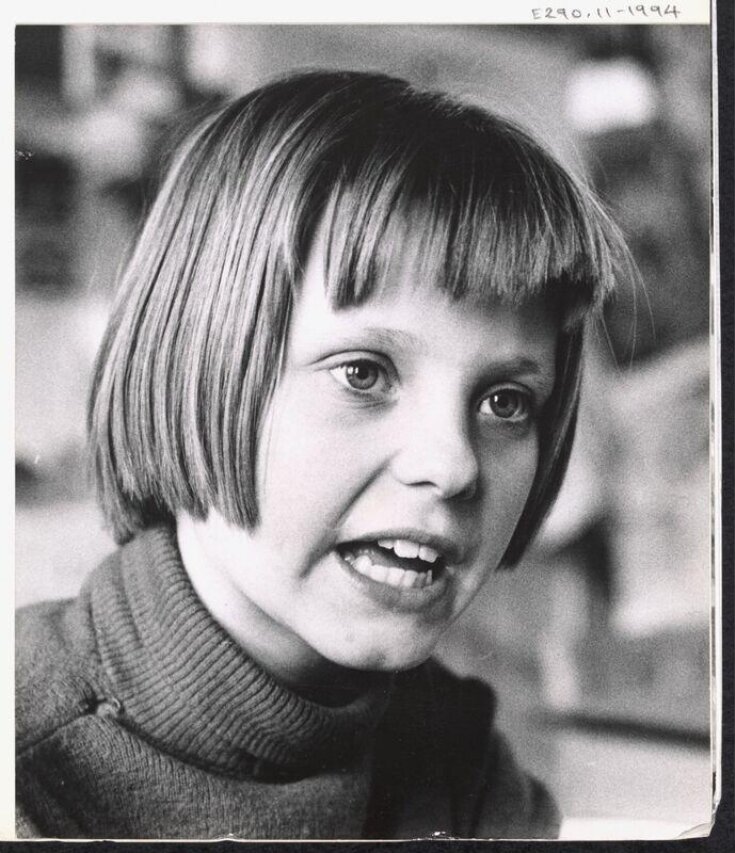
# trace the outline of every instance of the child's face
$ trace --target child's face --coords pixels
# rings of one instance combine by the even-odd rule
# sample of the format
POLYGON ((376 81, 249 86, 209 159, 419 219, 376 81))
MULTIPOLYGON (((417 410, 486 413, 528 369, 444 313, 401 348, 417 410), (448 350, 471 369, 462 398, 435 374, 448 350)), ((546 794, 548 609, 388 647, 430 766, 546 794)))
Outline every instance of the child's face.
POLYGON ((360 306, 334 310, 325 294, 322 253, 319 245, 312 251, 293 313, 283 374, 270 405, 269 418, 259 447, 258 494, 261 521, 253 531, 230 527, 214 511, 202 525, 200 539, 209 564, 206 586, 219 585, 223 622, 246 647, 257 643, 262 656, 286 657, 269 663, 276 669, 290 660, 329 661, 357 669, 385 670, 409 667, 427 659, 445 628, 464 610, 503 556, 532 486, 538 458, 537 414, 552 391, 555 374, 555 325, 543 306, 483 308, 451 300, 430 284, 416 285, 409 268, 397 268, 388 286, 360 306))

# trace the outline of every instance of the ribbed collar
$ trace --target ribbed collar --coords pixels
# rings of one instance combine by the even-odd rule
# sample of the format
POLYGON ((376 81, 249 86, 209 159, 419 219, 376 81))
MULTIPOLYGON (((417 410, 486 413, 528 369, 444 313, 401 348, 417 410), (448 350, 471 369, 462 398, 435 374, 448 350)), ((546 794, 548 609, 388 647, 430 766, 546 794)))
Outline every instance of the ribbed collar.
POLYGON ((182 564, 173 530, 155 527, 126 545, 91 578, 91 611, 101 658, 116 697, 122 705, 121 721, 166 752, 201 766, 232 774, 249 773, 258 762, 288 770, 325 768, 348 760, 366 746, 388 702, 391 678, 344 707, 327 707, 303 699, 282 686, 257 666, 211 617, 194 592, 182 564))

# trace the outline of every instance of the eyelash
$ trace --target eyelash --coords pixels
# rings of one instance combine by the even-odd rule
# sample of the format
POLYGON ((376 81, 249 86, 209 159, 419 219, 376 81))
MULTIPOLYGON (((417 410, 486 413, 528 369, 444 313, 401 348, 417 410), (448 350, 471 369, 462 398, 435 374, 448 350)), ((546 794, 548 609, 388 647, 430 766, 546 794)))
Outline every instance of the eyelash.
POLYGON ((481 399, 477 410, 483 415, 490 414, 502 422, 514 424, 522 424, 528 422, 534 414, 532 394, 520 387, 507 385, 494 388, 481 399), (498 413, 497 409, 507 408, 498 399, 506 396, 511 395, 515 404, 514 411, 504 416, 498 413), (482 411, 486 404, 490 411, 482 411))
MULTIPOLYGON (((358 357, 346 361, 330 369, 330 374, 349 392, 359 397, 370 398, 384 398, 392 392, 394 383, 387 368, 375 359, 367 357, 358 357), (365 382, 369 383, 359 388, 358 372, 367 368, 373 375, 366 377, 365 382)), ((522 388, 512 385, 494 387, 479 400, 478 411, 482 416, 490 415, 499 421, 511 424, 523 424, 529 421, 534 414, 532 394, 522 388), (499 410, 504 410, 506 414, 501 414, 499 410)))
POLYGON ((370 397, 383 396, 391 392, 393 384, 387 368, 374 359, 366 357, 357 357, 344 362, 329 370, 330 374, 348 391, 359 396, 370 397), (350 380, 355 379, 358 369, 366 367, 375 374, 375 382, 365 387, 359 387, 350 380), (375 385, 382 381, 382 387, 376 389, 375 385))

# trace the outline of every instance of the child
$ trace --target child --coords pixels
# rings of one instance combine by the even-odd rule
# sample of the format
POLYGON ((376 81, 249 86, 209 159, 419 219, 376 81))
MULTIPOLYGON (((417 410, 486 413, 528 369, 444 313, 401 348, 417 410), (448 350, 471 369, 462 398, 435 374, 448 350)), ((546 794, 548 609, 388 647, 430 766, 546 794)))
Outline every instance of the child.
POLYGON ((194 131, 173 162, 129 264, 98 360, 90 401, 89 424, 100 502, 121 548, 93 573, 76 600, 33 606, 20 614, 17 631, 17 762, 18 834, 28 836, 135 838, 252 838, 551 837, 558 831, 558 813, 547 790, 521 770, 492 724, 494 695, 478 682, 458 679, 429 659, 436 642, 497 567, 516 564, 558 490, 572 443, 584 329, 610 286, 621 245, 591 196, 527 135, 502 119, 380 74, 314 72, 284 78, 225 107, 194 131))

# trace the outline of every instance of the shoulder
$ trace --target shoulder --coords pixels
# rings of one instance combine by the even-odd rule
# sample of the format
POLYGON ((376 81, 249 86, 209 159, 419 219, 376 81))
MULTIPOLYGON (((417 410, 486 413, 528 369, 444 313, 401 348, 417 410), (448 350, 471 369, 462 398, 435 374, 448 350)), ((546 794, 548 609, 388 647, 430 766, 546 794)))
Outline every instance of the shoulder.
POLYGON ((520 766, 506 738, 501 733, 494 731, 489 741, 487 769, 482 787, 482 798, 487 807, 479 814, 478 833, 479 837, 493 837, 494 827, 504 827, 503 837, 536 838, 554 839, 558 837, 561 824, 561 814, 555 800, 543 783, 527 772, 520 766))
POLYGON ((100 692, 104 678, 98 656, 87 591, 83 589, 77 599, 40 603, 23 608, 16 613, 16 748, 19 756, 27 749, 89 711, 100 692))
MULTIPOLYGON (((386 787, 417 792, 421 803, 402 832, 427 835, 436 833, 475 838, 554 838, 559 831, 559 813, 545 787, 520 767, 507 742, 494 726, 496 699, 491 687, 476 679, 459 677, 435 661, 398 676, 395 695, 382 735, 382 771, 387 777, 386 787)), ((386 809, 396 808, 387 795, 386 809)))
POLYGON ((507 739, 495 726, 496 696, 491 687, 478 679, 458 677, 436 662, 430 661, 427 665, 429 675, 441 700, 441 712, 444 722, 444 741, 451 751, 449 765, 455 791, 460 791, 459 819, 464 827, 464 833, 480 838, 557 838, 562 817, 553 798, 544 785, 520 765, 507 739))

